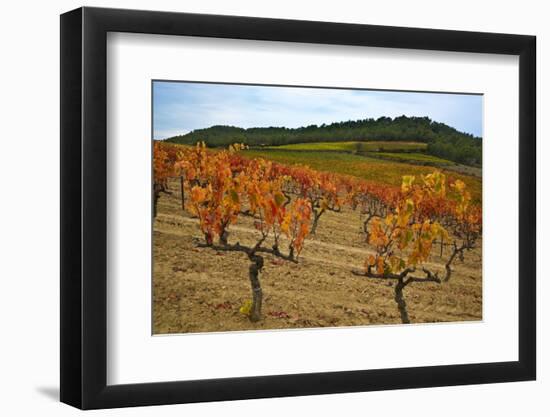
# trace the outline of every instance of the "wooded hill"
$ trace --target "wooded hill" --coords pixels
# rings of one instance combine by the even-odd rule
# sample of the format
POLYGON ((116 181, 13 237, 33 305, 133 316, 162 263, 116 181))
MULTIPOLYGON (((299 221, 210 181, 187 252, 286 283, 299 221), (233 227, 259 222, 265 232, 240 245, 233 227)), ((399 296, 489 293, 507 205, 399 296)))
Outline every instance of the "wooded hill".
POLYGON ((274 127, 250 128, 246 129, 232 126, 214 126, 204 129, 198 129, 183 135, 167 138, 167 142, 186 144, 194 144, 199 141, 203 141, 210 147, 225 147, 234 143, 243 143, 253 147, 275 146, 298 143, 350 141, 412 141, 428 143, 426 153, 459 163, 474 166, 481 166, 482 158, 482 142, 481 138, 457 130, 445 124, 434 121, 427 117, 413 117, 401 116, 396 118, 384 117, 340 122, 296 128, 274 127))

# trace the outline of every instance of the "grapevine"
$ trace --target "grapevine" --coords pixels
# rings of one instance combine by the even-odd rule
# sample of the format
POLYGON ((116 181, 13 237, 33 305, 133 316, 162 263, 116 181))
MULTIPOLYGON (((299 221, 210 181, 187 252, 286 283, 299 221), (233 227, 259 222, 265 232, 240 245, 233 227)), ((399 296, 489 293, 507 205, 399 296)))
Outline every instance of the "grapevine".
POLYGON ((228 150, 216 152, 208 152, 203 144, 197 144, 195 150, 187 153, 177 166, 185 170, 187 178, 192 184, 188 209, 199 218, 200 228, 204 236, 204 243, 200 245, 220 251, 237 252, 245 253, 250 262, 249 277, 252 293, 252 303, 244 310, 252 321, 260 321, 263 296, 260 280, 260 273, 264 265, 263 254, 268 254, 290 262, 296 262, 308 234, 311 214, 310 202, 302 198, 296 198, 289 206, 282 189, 285 177, 273 174, 273 162, 258 159, 240 167, 241 171, 233 171, 234 163, 234 154, 243 148, 235 144, 228 150), (229 230, 231 225, 236 223, 242 212, 243 205, 247 205, 249 213, 254 217, 254 226, 257 231, 255 244, 247 245, 229 241, 229 230), (288 253, 283 254, 279 246, 281 234, 289 239, 288 253), (266 246, 266 241, 271 236, 274 242, 271 247, 266 246))
POLYGON ((415 182, 415 176, 404 176, 400 192, 395 205, 384 217, 378 217, 374 219, 369 231, 369 242, 375 249, 375 254, 368 257, 365 262, 364 271, 353 273, 370 278, 395 281, 394 297, 403 323, 411 323, 403 291, 410 283, 424 283, 428 282, 440 284, 450 280, 452 273, 452 263, 458 255, 461 259, 465 250, 473 249, 480 232, 481 219, 478 210, 470 206, 470 197, 463 182, 457 180, 450 186, 458 192, 458 201, 454 203, 446 200, 446 179, 444 174, 437 172, 421 177, 420 183, 415 182), (444 243, 452 241, 452 250, 445 264, 445 273, 440 277, 440 271, 435 271, 427 262, 437 240, 444 243), (419 271, 423 276, 414 275, 419 271), (462 240, 459 245, 457 239, 462 240))

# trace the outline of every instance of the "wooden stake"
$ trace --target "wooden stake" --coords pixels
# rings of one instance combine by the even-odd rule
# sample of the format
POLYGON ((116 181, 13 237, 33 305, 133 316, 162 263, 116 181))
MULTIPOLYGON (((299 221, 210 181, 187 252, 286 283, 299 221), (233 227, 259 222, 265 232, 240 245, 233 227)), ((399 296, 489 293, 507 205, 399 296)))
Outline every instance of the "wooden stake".
POLYGON ((180 176, 180 180, 181 198, 182 210, 185 210, 185 199, 184 182, 184 177, 182 176, 180 176))

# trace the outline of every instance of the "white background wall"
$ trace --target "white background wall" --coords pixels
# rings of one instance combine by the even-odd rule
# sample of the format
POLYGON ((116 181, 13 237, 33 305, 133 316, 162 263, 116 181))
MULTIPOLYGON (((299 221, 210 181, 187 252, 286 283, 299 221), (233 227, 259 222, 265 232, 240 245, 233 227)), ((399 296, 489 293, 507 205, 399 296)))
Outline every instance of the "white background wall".
MULTIPOLYGON (((0 325, 0 409, 2 415, 76 415, 76 410, 58 402, 59 221, 59 14, 82 5, 76 1, 63 0, 55 2, 4 2, 0 19, 1 141, 0 161, 2 198, 0 206, 0 325)), ((410 0, 376 1, 340 1, 334 2, 283 0, 272 1, 244 0, 199 0, 181 1, 159 0, 89 1, 85 5, 204 13, 227 14, 433 28, 532 34, 538 36, 538 101, 539 227, 538 378, 536 382, 292 398, 100 411, 93 415, 163 415, 225 416, 298 414, 328 416, 345 413, 350 415, 463 416, 468 414, 510 416, 522 414, 533 416, 547 415, 550 410, 546 397, 550 391, 550 368, 549 361, 550 327, 547 322, 550 311, 550 303, 543 299, 550 289, 544 262, 550 248, 550 220, 540 214, 550 209, 549 181, 550 166, 542 164, 550 154, 549 145, 542 139, 549 134, 550 124, 543 119, 550 95, 550 84, 547 79, 550 54, 550 34, 544 2, 532 0, 514 1, 495 1, 463 0, 454 2, 410 0)))

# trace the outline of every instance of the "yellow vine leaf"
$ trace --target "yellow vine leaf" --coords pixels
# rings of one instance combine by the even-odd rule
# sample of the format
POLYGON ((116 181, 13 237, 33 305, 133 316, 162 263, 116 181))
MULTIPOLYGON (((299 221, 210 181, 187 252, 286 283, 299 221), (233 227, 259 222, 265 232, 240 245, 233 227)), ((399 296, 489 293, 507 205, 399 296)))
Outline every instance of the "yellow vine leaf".
POLYGON ((413 175, 405 175, 404 177, 403 175, 401 190, 403 193, 407 193, 410 190, 415 179, 415 176, 413 175))
POLYGON ((252 300, 246 300, 241 307, 240 306, 239 312, 244 315, 249 316, 252 308, 253 303, 252 300))

